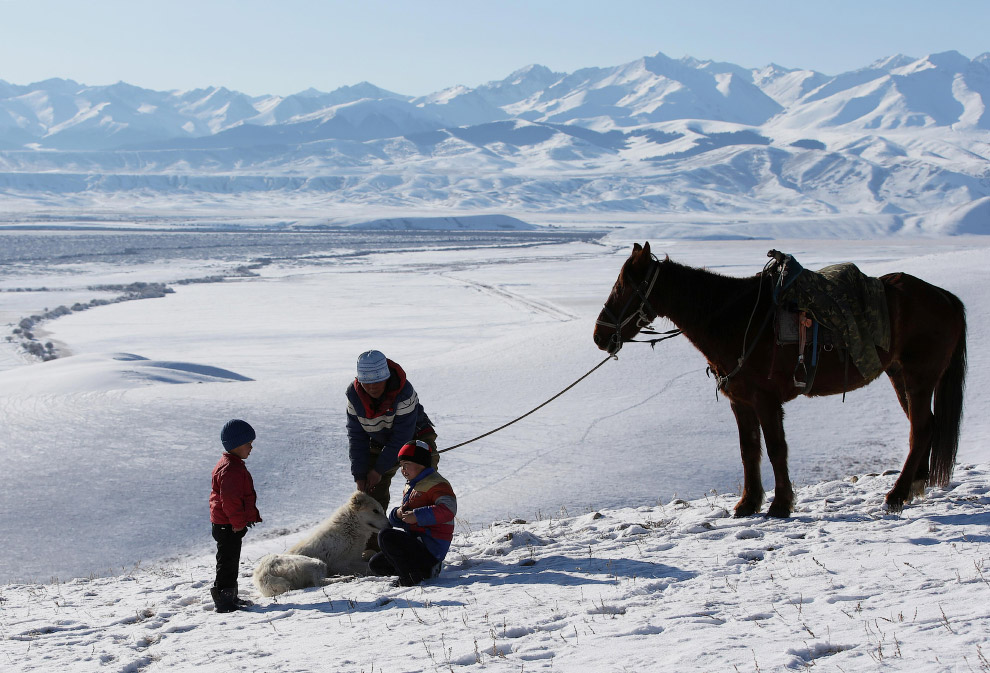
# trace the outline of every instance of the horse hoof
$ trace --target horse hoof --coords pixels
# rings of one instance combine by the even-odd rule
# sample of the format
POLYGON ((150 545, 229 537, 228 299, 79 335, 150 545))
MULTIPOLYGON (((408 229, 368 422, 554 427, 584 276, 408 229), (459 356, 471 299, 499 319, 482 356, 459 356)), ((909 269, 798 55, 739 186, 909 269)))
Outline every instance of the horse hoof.
POLYGON ((751 516, 759 511, 759 507, 746 503, 739 502, 735 507, 733 517, 736 518, 742 518, 751 516))
POLYGON ((882 507, 883 511, 892 514, 898 514, 902 512, 905 503, 904 499, 896 496, 892 496, 889 492, 885 498, 885 501, 882 507))
POLYGON ((769 509, 766 515, 766 518, 777 518, 784 519, 789 518, 791 511, 790 507, 784 506, 777 506, 775 502, 769 509))

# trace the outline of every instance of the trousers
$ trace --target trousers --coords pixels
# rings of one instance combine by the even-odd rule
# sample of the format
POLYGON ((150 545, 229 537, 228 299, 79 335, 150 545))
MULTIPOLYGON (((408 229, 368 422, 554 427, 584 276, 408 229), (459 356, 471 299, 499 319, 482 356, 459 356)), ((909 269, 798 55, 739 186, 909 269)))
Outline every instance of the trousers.
POLYGON ((216 576, 214 587, 220 589, 237 588, 237 581, 239 573, 239 560, 243 538, 246 534, 247 528, 235 533, 231 524, 214 524, 212 526, 212 535, 217 544, 216 565, 216 576))
POLYGON ((401 584, 406 585, 419 584, 422 580, 435 576, 439 569, 440 561, 431 554, 417 537, 401 529, 387 528, 379 532, 378 539, 381 550, 369 562, 369 568, 372 573, 381 576, 398 575, 401 584))

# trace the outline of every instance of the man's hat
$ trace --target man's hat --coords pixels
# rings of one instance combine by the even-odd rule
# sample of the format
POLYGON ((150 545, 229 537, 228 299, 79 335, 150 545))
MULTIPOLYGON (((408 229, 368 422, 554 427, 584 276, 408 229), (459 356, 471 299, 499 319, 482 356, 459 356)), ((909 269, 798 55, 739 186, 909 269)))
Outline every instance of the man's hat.
POLYGON ((381 352, 376 350, 370 350, 361 354, 357 360, 357 378, 360 383, 372 384, 388 380, 391 374, 385 355, 381 352))

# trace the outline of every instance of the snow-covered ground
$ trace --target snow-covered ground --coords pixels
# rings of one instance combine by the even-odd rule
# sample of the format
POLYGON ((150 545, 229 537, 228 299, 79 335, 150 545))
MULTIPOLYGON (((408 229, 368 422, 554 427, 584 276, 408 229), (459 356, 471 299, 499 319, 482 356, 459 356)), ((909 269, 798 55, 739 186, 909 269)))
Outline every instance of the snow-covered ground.
POLYGON ((0 294, 3 321, 99 295, 95 285, 178 281, 253 265, 253 274, 212 283, 173 284, 174 295, 100 306, 41 324, 64 358, 28 365, 6 344, 0 345, 0 582, 0 666, 14 670, 190 670, 196 668, 278 671, 566 670, 768 671, 823 666, 823 670, 990 671, 986 606, 990 594, 990 457, 986 398, 988 246, 983 238, 701 241, 665 238, 646 224, 615 231, 601 241, 579 239, 542 244, 381 245, 375 250, 236 251, 229 241, 213 254, 175 254, 164 263, 109 257, 61 260, 39 258, 2 267, 0 289, 35 288, 0 294), (970 368, 959 466, 952 483, 894 517, 881 512, 882 497, 906 455, 907 422, 885 380, 841 398, 799 399, 787 406, 792 475, 799 488, 796 512, 788 522, 729 518, 741 475, 733 414, 704 373, 705 361, 685 340, 668 341, 653 350, 632 346, 546 408, 499 433, 444 454, 439 468, 459 494, 458 535, 442 577, 423 588, 396 589, 380 579, 362 579, 259 601, 252 611, 220 616, 210 611, 208 588, 213 577, 206 501, 222 423, 235 415, 251 422, 260 435, 250 461, 264 521, 249 534, 242 557, 243 594, 253 562, 269 551, 282 550, 339 505, 351 490, 343 425, 343 393, 359 351, 377 347, 406 368, 446 448, 504 424, 544 401, 604 359, 590 340, 594 320, 634 239, 679 261, 738 276, 759 272, 771 246, 792 253, 808 268, 852 260, 872 275, 905 270, 957 293, 968 307, 970 368))
MULTIPOLYGON (((985 464, 958 466, 954 482, 898 516, 882 515, 878 506, 895 475, 855 475, 798 489, 795 514, 787 521, 729 518, 734 496, 714 494, 701 499, 579 513, 560 510, 538 520, 498 522, 470 532, 463 526, 441 577, 417 588, 395 588, 388 579, 362 578, 260 600, 248 611, 216 615, 209 600, 212 565, 210 557, 143 565, 117 577, 0 586, 0 657, 5 671, 185 671, 189 670, 290 671, 766 671, 986 671, 990 665, 990 624, 985 613, 990 591, 990 548, 987 534, 990 472, 985 464)), ((283 549, 291 537, 250 543, 242 556, 242 586, 249 584, 250 565, 265 552, 283 549)))

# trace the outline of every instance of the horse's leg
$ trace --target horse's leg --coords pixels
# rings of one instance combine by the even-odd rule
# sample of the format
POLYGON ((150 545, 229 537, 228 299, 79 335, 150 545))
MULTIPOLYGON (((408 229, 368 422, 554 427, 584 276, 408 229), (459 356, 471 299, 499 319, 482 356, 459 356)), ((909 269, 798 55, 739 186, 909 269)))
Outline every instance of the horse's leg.
POLYGON ((756 412, 763 430, 768 456, 774 471, 775 485, 774 497, 767 514, 770 517, 787 518, 793 510, 794 495, 787 464, 788 452, 783 426, 784 411, 782 405, 775 400, 759 400, 756 412))
POLYGON ((922 463, 928 463, 930 454, 932 435, 934 427, 934 417, 930 407, 935 385, 935 381, 923 371, 917 376, 912 376, 903 369, 901 373, 908 417, 910 422, 910 448, 900 475, 892 488, 887 494, 885 500, 888 510, 892 512, 900 512, 905 504, 911 500, 914 485, 920 470, 927 470, 927 465, 922 469, 922 463))
MULTIPOLYGON (((903 369, 900 364, 895 362, 891 364, 886 371, 897 396, 900 406, 910 421, 911 416, 906 385, 904 378, 903 369)), ((925 494, 925 486, 929 478, 930 444, 925 446, 928 450, 924 456, 919 458, 908 496, 908 501, 925 494)))
POLYGON ((756 412, 752 407, 735 401, 730 401, 731 407, 736 419, 739 434, 740 448, 744 474, 743 491, 740 499, 734 509, 734 517, 741 517, 749 516, 757 512, 761 509, 764 499, 764 492, 762 484, 760 468, 761 454, 760 425, 756 412))

